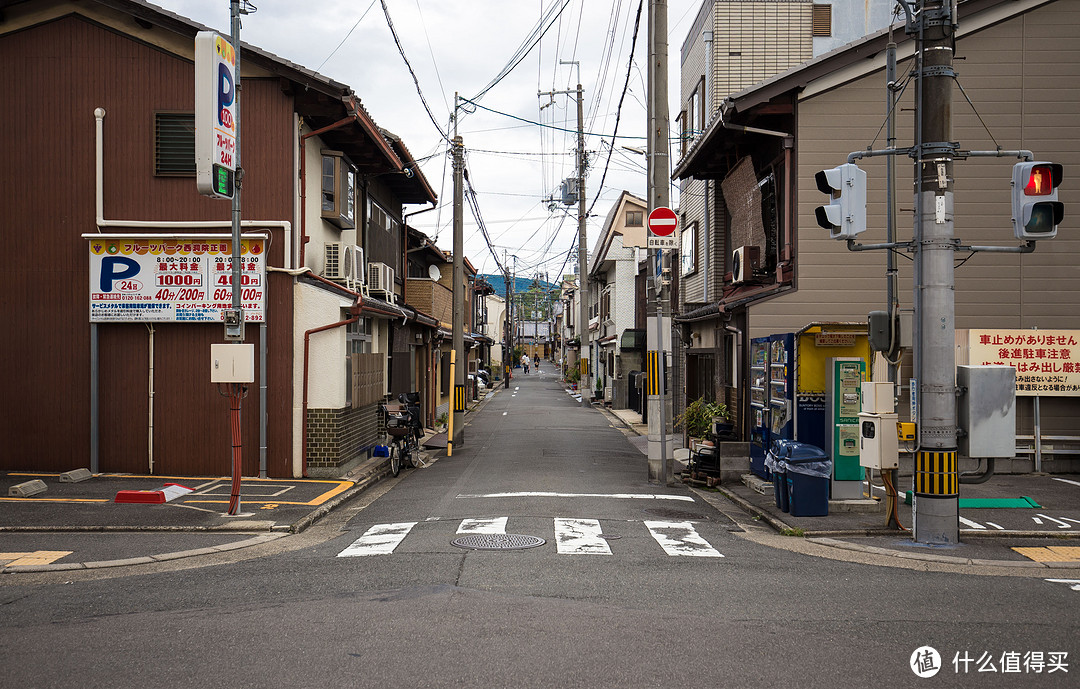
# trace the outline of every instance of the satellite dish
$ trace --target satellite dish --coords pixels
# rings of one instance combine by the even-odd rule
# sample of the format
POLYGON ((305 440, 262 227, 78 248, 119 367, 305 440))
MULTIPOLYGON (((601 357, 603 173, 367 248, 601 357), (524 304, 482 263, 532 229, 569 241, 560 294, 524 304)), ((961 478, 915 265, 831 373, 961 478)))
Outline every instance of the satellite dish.
POLYGON ((441 272, 437 265, 431 264, 428 268, 428 272, 429 278, 438 281, 441 277, 441 272))

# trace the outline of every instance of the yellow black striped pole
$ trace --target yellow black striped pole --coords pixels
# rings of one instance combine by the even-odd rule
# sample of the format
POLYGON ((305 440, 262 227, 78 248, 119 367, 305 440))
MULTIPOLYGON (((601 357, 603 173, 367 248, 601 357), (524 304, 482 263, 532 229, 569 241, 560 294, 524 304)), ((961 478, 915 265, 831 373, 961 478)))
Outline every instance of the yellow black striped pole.
POLYGON ((454 411, 462 412, 466 411, 466 385, 455 385, 454 398, 454 411))
MULTIPOLYGON (((452 401, 452 407, 448 421, 447 446, 447 457, 452 456, 454 432, 454 410, 452 401)), ((452 349, 450 353, 449 379, 452 384, 455 379, 456 351, 452 349)))
POLYGON ((958 496, 958 486, 957 455, 956 451, 921 451, 916 455, 914 474, 914 494, 939 497, 958 496))
POLYGON ((660 380, 659 351, 647 351, 647 395, 652 396, 656 396, 660 394, 660 380))

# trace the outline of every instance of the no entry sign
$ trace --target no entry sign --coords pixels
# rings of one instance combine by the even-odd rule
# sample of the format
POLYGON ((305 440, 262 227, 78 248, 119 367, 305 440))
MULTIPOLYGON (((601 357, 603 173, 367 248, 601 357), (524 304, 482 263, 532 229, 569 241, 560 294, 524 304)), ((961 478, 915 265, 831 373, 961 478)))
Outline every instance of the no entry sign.
POLYGON ((668 207, 659 207, 650 212, 647 223, 648 233, 647 248, 673 249, 678 247, 678 240, 675 234, 678 224, 678 219, 676 213, 668 207))

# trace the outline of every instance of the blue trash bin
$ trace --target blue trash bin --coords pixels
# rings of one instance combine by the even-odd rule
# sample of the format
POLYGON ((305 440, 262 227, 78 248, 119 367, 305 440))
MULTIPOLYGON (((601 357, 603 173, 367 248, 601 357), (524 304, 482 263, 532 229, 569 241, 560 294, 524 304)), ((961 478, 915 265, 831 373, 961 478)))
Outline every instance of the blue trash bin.
POLYGON ((788 489, 783 461, 775 454, 775 446, 766 454, 764 462, 766 468, 771 476, 774 490, 774 497, 776 506, 784 512, 789 512, 789 500, 788 489))
POLYGON ((803 443, 793 443, 787 447, 787 456, 783 458, 788 495, 789 513, 793 516, 828 516, 829 485, 832 471, 832 461, 824 451, 815 446, 803 443))

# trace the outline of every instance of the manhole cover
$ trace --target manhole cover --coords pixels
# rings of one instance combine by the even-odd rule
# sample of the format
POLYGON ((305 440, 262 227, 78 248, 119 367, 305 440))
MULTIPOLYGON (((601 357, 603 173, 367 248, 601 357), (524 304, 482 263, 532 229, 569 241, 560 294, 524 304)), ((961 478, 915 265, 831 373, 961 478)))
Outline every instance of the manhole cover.
POLYGON ((643 510, 648 514, 668 519, 703 520, 709 519, 702 514, 669 508, 650 508, 643 510))
POLYGON ((541 546, 547 543, 544 539, 532 536, 515 534, 471 534, 454 539, 451 544, 460 548, 476 550, 521 550, 541 546))

